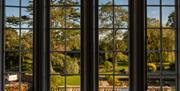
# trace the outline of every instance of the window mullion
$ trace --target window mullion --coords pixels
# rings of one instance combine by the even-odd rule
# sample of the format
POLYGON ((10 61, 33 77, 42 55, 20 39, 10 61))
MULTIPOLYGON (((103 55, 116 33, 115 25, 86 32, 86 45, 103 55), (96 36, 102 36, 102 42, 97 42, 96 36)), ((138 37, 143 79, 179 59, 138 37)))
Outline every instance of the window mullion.
POLYGON ((145 68, 144 57, 144 17, 144 0, 129 0, 130 6, 130 17, 129 21, 130 29, 130 39, 129 37, 130 44, 129 48, 130 50, 130 54, 129 56, 130 60, 129 64, 130 66, 130 91, 144 91, 145 89, 145 71, 144 66, 145 68))
POLYGON ((34 51, 33 55, 34 63, 34 90, 32 91, 50 91, 50 87, 49 74, 50 72, 49 67, 50 63, 49 58, 49 48, 50 44, 49 37, 50 32, 49 31, 49 4, 50 0, 34 0, 34 37, 33 44, 34 42, 34 47, 33 51, 34 51))
POLYGON ((3 58, 4 58, 3 52, 4 48, 4 32, 3 34, 4 28, 4 0, 0 0, 0 90, 3 91, 4 89, 4 73, 3 75, 4 71, 4 62, 3 58))
POLYGON ((98 16, 97 14, 98 8, 97 1, 99 0, 85 0, 87 1, 81 0, 81 20, 81 28, 82 26, 81 35, 81 70, 81 91, 98 91, 98 32, 97 30, 98 26, 98 22, 97 18, 98 16))
POLYGON ((176 57, 177 57, 176 60, 176 64, 177 78, 177 82, 175 83, 177 83, 176 87, 177 91, 179 91, 180 89, 180 68, 179 70, 180 64, 180 51, 179 53, 180 49, 180 31, 179 33, 180 27, 180 17, 179 19, 180 13, 180 0, 176 0, 176 12, 177 12, 176 16, 177 14, 176 19, 177 22, 176 27, 177 25, 176 29, 177 27, 176 34, 176 41, 177 39, 176 43, 177 41, 176 46, 177 51, 176 49, 177 52, 176 57))

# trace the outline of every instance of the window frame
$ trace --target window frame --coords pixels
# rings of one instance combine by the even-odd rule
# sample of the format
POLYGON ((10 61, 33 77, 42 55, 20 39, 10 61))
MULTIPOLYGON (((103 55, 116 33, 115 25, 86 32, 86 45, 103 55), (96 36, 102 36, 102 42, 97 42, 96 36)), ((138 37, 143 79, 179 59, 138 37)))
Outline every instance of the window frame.
POLYGON ((145 64, 144 59, 145 59, 144 55, 145 50, 144 41, 145 41, 144 34, 144 10, 145 12, 144 7, 145 3, 144 0, 129 0, 129 6, 130 8, 129 13, 130 11, 129 18, 130 16, 129 23, 129 37, 130 35, 129 42, 129 53, 130 53, 129 57, 130 61, 129 65, 130 69, 130 74, 129 83, 130 81, 129 87, 130 91, 143 91, 147 88, 144 87, 146 86, 145 81, 145 75, 146 73, 144 69, 145 68, 145 64), (141 16, 143 17, 138 17, 141 16))
POLYGON ((177 23, 176 24, 177 28, 176 33, 176 50, 177 48, 176 53, 177 53, 176 56, 176 68, 177 70, 176 69, 177 75, 176 76, 177 80, 176 83, 176 87, 177 91, 179 91, 180 89, 180 68, 179 70, 180 66, 180 51, 179 53, 180 49, 180 31, 179 33, 180 27, 180 0, 177 0, 175 1, 176 5, 176 11, 177 15, 176 13, 176 19, 177 23))
MULTIPOLYGON (((160 84, 159 82, 160 86, 160 90, 163 90, 163 79, 165 79, 169 76, 167 75, 171 75, 172 79, 174 79, 176 87, 175 85, 175 87, 176 91, 179 91, 180 90, 179 85, 180 85, 179 66, 180 68, 179 58, 180 54, 179 53, 180 49, 178 48, 180 47, 179 44, 180 40, 179 42, 179 37, 180 33, 178 32, 179 28, 179 20, 180 22, 179 15, 180 9, 179 4, 180 6, 180 0, 174 0, 175 4, 171 5, 165 5, 167 4, 163 5, 163 0, 159 0, 159 4, 155 5, 147 4, 147 0, 145 0, 145 36, 147 36, 147 30, 150 29, 159 29, 160 33, 160 44, 161 48, 158 50, 160 54, 160 72, 156 72, 160 74, 159 78, 160 84), (162 67, 163 65, 162 66, 163 61, 162 58, 162 52, 166 52, 162 47, 162 37, 163 29, 175 29, 175 33, 174 37, 175 41, 175 49, 172 50, 173 53, 175 53, 175 71, 173 72, 162 72, 164 71, 162 67), (171 8, 173 7, 175 11, 176 18, 175 22, 175 26, 172 28, 164 27, 162 23, 163 23, 162 20, 163 15, 162 11, 163 13, 163 8, 171 7, 171 8), (159 21, 160 19, 159 27, 147 27, 147 7, 158 7, 159 9, 159 21), (164 78, 162 77, 165 76, 164 78)), ((146 56, 148 52, 149 51, 153 51, 155 50, 147 50, 145 47, 145 67, 146 73, 144 78, 145 78, 146 85, 145 86, 147 90, 148 88, 148 84, 147 80, 148 82, 147 75, 148 77, 147 64, 147 56, 146 56)), ((153 77, 155 76, 153 75, 157 75, 157 74, 152 72, 150 78, 153 77)), ((145 46, 147 46, 146 41, 147 43, 146 37, 145 39, 145 46)))
POLYGON ((4 61, 4 55, 3 53, 4 49, 3 51, 4 47, 4 33, 3 35, 4 29, 4 23, 3 25, 4 19, 4 3, 5 5, 4 0, 0 0, 0 90, 4 91, 2 90, 4 90, 4 73, 3 75, 4 71, 4 64, 5 66, 4 61))
MULTIPOLYGON (((81 30, 82 28, 81 35, 81 70, 81 91, 98 91, 98 56, 97 58, 98 52, 98 15, 98 0, 81 0, 81 17, 81 30)), ((33 30, 34 34, 33 47, 34 45, 33 52, 33 74, 34 72, 33 79, 33 87, 34 91, 50 91, 50 85, 49 76, 50 78, 49 60, 50 38, 49 40, 50 35, 49 22, 49 8, 50 0, 34 0, 34 28, 33 30)), ((145 54, 144 33, 144 24, 145 8, 144 10, 145 0, 129 0, 129 18, 130 16, 129 23, 129 53, 130 51, 129 60, 129 69, 130 73, 129 82, 129 91, 143 91, 147 89, 146 78, 146 73, 147 71, 143 69, 146 68, 146 62, 144 62, 145 58, 146 58, 145 54), (144 16, 140 17, 137 16, 144 16)), ((0 38, 0 89, 3 91, 4 89, 4 61, 3 63, 4 57, 4 36, 3 32, 4 28, 4 0, 0 0, 0 38)), ((177 15, 176 18, 177 22, 176 43, 176 53, 177 51, 176 60, 176 69, 177 74, 176 76, 177 80, 176 83, 176 87, 177 91, 180 90, 180 62, 180 34, 179 29, 180 31, 180 0, 176 0, 176 11, 177 15)))
POLYGON ((34 19, 33 23, 34 29, 33 28, 34 33, 33 38, 34 36, 33 45, 33 90, 36 91, 50 91, 50 74, 49 76, 50 70, 50 56, 49 52, 50 46, 50 27, 49 22, 50 12, 49 10, 50 0, 45 0, 47 1, 41 0, 33 0, 34 4, 34 8, 33 6, 34 12, 34 19))

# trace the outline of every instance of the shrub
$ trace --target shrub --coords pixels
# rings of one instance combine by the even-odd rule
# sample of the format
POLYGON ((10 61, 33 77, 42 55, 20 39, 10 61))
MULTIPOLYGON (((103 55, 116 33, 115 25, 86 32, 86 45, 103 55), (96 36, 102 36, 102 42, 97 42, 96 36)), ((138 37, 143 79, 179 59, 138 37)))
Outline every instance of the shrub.
POLYGON ((153 63, 148 63, 147 66, 148 66, 148 70, 151 71, 155 72, 157 69, 156 65, 153 63))
MULTIPOLYGON (((5 91, 19 91, 19 84, 14 83, 10 84, 10 85, 5 87, 5 91)), ((28 89, 28 84, 23 84, 25 83, 21 84, 21 91, 28 91, 29 87, 28 89)))
POLYGON ((168 70, 175 70, 175 63, 173 62, 168 65, 170 65, 170 69, 168 70))
POLYGON ((112 76, 108 76, 106 77, 105 77, 110 85, 114 84, 113 83, 113 77, 112 76))
MULTIPOLYGON (((113 78, 113 76, 108 76, 104 78, 107 79, 107 80, 110 85, 114 85, 112 84, 117 85, 121 85, 121 82, 118 77, 114 77, 114 81, 113 78)), ((124 81, 123 80, 123 82, 124 82, 124 81)))
POLYGON ((50 79, 51 84, 51 88, 55 88, 59 86, 63 86, 64 84, 64 77, 60 76, 51 76, 51 81, 50 79))
POLYGON ((112 63, 108 61, 105 61, 104 64, 104 69, 107 71, 111 70, 112 66, 112 63))

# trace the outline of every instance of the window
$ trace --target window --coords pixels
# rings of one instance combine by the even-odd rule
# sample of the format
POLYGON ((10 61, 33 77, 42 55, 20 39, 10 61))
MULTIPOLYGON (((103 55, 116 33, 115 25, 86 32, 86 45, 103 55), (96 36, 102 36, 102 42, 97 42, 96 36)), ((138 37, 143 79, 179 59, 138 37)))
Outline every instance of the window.
POLYGON ((128 89, 129 72, 128 61, 128 53, 129 55, 128 48, 129 48, 128 45, 128 19, 129 14, 128 10, 128 0, 99 0, 99 6, 98 10, 99 30, 98 28, 99 36, 99 90, 107 90, 107 89, 116 91, 117 90, 128 89))
POLYGON ((177 73, 176 60, 177 62, 176 54, 177 56, 176 36, 177 32, 176 21, 176 16, 177 14, 176 9, 175 0, 147 0, 146 3, 146 30, 145 28, 146 34, 146 52, 147 72, 147 80, 148 88, 152 88, 157 87, 157 89, 163 91, 161 90, 169 88, 172 90, 170 91, 175 91, 176 89, 176 83, 177 79, 176 77, 177 73))
POLYGON ((67 91, 71 89, 80 91, 80 33, 81 29, 80 22, 80 14, 81 16, 80 7, 80 1, 78 0, 51 0, 50 7, 50 45, 51 43, 50 52, 50 72, 51 70, 50 76, 51 74, 50 80, 51 84, 51 89, 52 91, 63 90, 67 91))
POLYGON ((127 91, 135 90, 140 91, 149 91, 153 90, 164 91, 179 91, 179 70, 180 63, 178 62, 179 58, 179 35, 178 16, 180 8, 179 5, 180 0, 0 0, 0 31, 0 59, 0 90, 5 91, 69 91, 120 91, 118 90, 127 91))
POLYGON ((5 90, 9 91, 16 90, 22 91, 27 90, 32 90, 33 80, 33 59, 32 57, 33 53, 32 47, 33 49, 33 24, 32 26, 33 20, 33 11, 32 7, 33 5, 33 1, 31 0, 5 0, 5 9, 4 36, 4 57, 5 57, 3 61, 4 61, 4 73, 5 90))

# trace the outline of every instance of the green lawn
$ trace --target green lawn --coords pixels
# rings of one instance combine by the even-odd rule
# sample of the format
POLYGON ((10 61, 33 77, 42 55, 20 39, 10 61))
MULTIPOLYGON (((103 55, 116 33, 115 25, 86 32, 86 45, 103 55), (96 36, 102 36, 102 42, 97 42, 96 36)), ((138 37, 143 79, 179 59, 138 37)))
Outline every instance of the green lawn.
POLYGON ((80 76, 68 76, 67 79, 67 85, 80 85, 80 76))
MULTIPOLYGON (((51 81, 52 87, 53 85, 56 86, 64 86, 65 84, 65 77, 63 76, 51 76, 51 81)), ((71 85, 69 86, 76 85, 80 85, 80 76, 66 76, 66 82, 67 84, 65 85, 71 85)))

